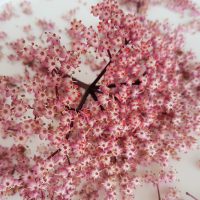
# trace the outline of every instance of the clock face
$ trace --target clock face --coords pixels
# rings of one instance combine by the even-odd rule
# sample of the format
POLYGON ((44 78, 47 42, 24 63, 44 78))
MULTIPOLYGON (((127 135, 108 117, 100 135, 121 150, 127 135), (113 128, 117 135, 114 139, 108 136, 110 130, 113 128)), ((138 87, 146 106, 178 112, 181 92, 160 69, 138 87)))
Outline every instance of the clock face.
MULTIPOLYGON (((12 1, 0 0, 0 75, 16 77, 24 73, 24 65, 16 56, 11 49, 14 45, 14 42, 22 37, 28 43, 38 43, 45 46, 46 37, 45 33, 55 33, 61 37, 61 43, 65 45, 69 48, 71 39, 67 33, 70 27, 71 21, 75 18, 80 19, 87 26, 92 26, 96 27, 98 23, 98 19, 91 14, 90 7, 100 2, 99 0, 38 0, 26 1, 14 0, 12 1)), ((194 199, 193 196, 200 200, 199 182, 200 184, 200 158, 199 154, 200 134, 193 134, 197 140, 193 147, 185 153, 184 145, 175 159, 169 158, 169 162, 163 169, 175 171, 176 176, 171 183, 159 183, 159 189, 161 197, 167 196, 170 190, 173 194, 174 187, 179 192, 181 199, 194 199)), ((184 51, 192 51, 191 57, 196 56, 195 60, 200 61, 200 45, 198 45, 200 38, 200 14, 191 15, 190 11, 181 12, 181 4, 173 9, 167 4, 157 4, 148 6, 148 9, 143 11, 141 15, 146 11, 145 17, 155 22, 157 20, 173 29, 180 27, 185 30, 184 37, 185 44, 182 50, 177 53, 181 54, 184 51)), ((34 155, 39 155, 40 152, 44 152, 49 147, 47 141, 42 141, 37 136, 31 135, 30 137, 22 138, 23 145, 27 148, 27 152, 32 159, 34 155)), ((141 187, 139 183, 135 188, 134 195, 136 200, 152 200, 159 199, 156 185, 143 183, 141 187)), ((85 63, 80 69, 76 69, 71 72, 74 78, 79 80, 87 85, 94 81, 99 72, 98 70, 94 70, 85 63)), ((156 177, 162 168, 155 163, 146 167, 139 165, 136 173, 138 177, 143 176, 146 171, 152 171, 156 177)), ((134 13, 137 9, 138 4, 134 1, 122 1, 120 5, 125 12, 134 13)), ((8 147, 15 143, 12 137, 3 138, 3 132, 0 136, 0 146, 8 147)), ((9 195, 5 198, 18 200, 23 199, 17 192, 14 196, 9 195)), ((196 4, 200 6, 200 0, 193 0, 196 4)), ((98 127, 95 133, 100 135, 98 127)), ((116 158, 112 157, 113 162, 116 162, 116 158)), ((117 196, 119 200, 123 197, 117 196)), ((87 63, 90 63, 89 58, 87 63)), ((47 118, 47 123, 50 121, 47 118)), ((27 124, 27 129, 30 127, 27 124)), ((89 52, 89 55, 93 53, 89 52)), ((107 58, 103 60, 105 62, 107 58)), ((187 74, 184 76, 187 78, 187 74)))

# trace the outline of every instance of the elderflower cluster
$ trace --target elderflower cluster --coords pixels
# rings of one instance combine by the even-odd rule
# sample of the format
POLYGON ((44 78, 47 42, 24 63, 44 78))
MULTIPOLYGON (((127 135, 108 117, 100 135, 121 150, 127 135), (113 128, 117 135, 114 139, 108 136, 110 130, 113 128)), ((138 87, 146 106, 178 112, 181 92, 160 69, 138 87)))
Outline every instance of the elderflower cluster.
MULTIPOLYGON (((97 27, 87 27, 79 20, 73 20, 68 31, 71 37, 72 43, 71 49, 62 45, 59 35, 46 33, 46 44, 42 45, 28 42, 20 39, 10 44, 16 59, 21 61, 25 66, 25 76, 0 77, 0 130, 3 138, 11 137, 17 142, 10 148, 0 146, 0 195, 17 191, 25 199, 71 199, 78 195, 81 200, 97 199, 102 190, 105 194, 105 199, 116 199, 119 188, 122 199, 134 198, 133 190, 144 183, 169 182, 173 180, 173 176, 171 172, 161 175, 158 179, 147 172, 142 177, 136 174, 138 167, 150 165, 155 162, 164 170, 170 157, 176 158, 179 151, 188 151, 195 142, 195 137, 199 134, 199 127, 200 109, 199 105, 200 89, 200 63, 195 62, 190 52, 183 52, 183 39, 179 30, 165 30, 162 24, 150 21, 143 17, 125 13, 115 0, 104 0, 91 8, 92 14, 100 19, 97 27), (80 58, 89 56, 96 58, 90 63, 94 70, 99 68, 100 72, 95 81, 88 85, 83 83, 72 76, 72 71, 80 67, 84 61, 80 58), (26 141, 30 136, 39 136, 40 140, 47 142, 47 148, 39 154, 30 159, 27 152, 26 141)), ((53 24, 41 21, 39 26, 51 29, 53 24)), ((30 13, 25 4, 25 12, 30 13)), ((174 198, 172 190, 170 194, 174 198)))

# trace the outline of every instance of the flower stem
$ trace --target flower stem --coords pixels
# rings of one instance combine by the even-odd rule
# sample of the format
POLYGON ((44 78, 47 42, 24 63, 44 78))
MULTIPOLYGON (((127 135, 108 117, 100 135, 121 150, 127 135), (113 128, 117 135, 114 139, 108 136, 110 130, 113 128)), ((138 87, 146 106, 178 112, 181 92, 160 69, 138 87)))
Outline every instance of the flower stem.
POLYGON ((197 198, 190 194, 191 193, 186 192, 186 196, 187 195, 193 199, 195 200, 199 200, 197 198))
POLYGON ((157 184, 156 186, 158 195, 158 199, 161 200, 160 189, 159 190, 159 185, 157 184))
POLYGON ((60 149, 57 150, 48 157, 47 160, 51 159, 53 157, 62 150, 60 149))

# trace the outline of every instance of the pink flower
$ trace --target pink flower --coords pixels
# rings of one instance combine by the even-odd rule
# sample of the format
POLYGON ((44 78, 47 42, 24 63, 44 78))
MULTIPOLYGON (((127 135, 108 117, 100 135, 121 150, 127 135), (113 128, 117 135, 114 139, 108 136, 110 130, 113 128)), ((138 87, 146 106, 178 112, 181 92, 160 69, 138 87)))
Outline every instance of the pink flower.
POLYGON ((32 11, 31 2, 27 1, 24 1, 20 3, 20 7, 21 7, 23 13, 27 15, 31 15, 32 13, 32 11))
MULTIPOLYGON (((178 153, 188 151, 196 142, 195 137, 199 135, 200 109, 199 103, 200 91, 200 81, 199 64, 192 53, 184 51, 182 29, 173 30, 169 25, 150 21, 143 15, 149 1, 132 1, 138 13, 134 15, 123 11, 115 0, 103 0, 92 8, 92 13, 99 18, 97 26, 85 26, 81 20, 74 19, 67 32, 71 38, 70 45, 64 46, 59 34, 45 33, 40 37, 41 43, 27 41, 19 39, 7 45, 13 52, 8 56, 12 62, 19 61, 24 65, 24 74, 10 77, 0 77, 0 88, 1 92, 0 103, 0 126, 2 139, 9 138, 14 139, 14 144, 7 148, 0 144, 0 185, 2 192, 10 188, 14 191, 18 189, 20 195, 25 199, 73 199, 76 195, 80 195, 80 200, 97 199, 101 192, 105 193, 105 199, 116 199, 117 189, 121 193, 122 199, 130 199, 134 197, 133 191, 135 187, 144 183, 158 184, 160 182, 174 182, 174 171, 165 171, 171 157, 178 160, 178 153), (85 83, 74 76, 75 71, 81 70, 86 65, 97 74, 92 83, 85 83), (156 163, 161 169, 160 173, 154 174, 149 170, 143 175, 136 175, 138 169, 156 163), (30 154, 29 143, 37 137, 39 147, 30 154)), ((42 30, 53 30, 56 25, 52 22, 38 19, 37 24, 42 30)), ((23 2, 21 6, 26 15, 31 13, 29 2, 23 2)), ((12 13, 7 10, 0 14, 0 18, 9 19, 12 13)), ((30 27, 24 27, 27 37, 32 35, 30 27)), ((169 198, 176 199, 177 195, 171 191, 169 198)))

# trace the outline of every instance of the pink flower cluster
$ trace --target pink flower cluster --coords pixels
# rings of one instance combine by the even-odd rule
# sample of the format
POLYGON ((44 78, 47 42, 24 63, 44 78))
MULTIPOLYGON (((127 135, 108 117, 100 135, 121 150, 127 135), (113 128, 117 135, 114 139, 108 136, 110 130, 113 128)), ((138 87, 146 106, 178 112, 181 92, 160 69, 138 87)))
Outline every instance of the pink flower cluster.
POLYGON ((32 13, 32 11, 31 2, 27 1, 23 1, 20 3, 20 7, 23 13, 27 15, 31 15, 32 13))
MULTIPOLYGON (((172 10, 181 14, 183 14, 186 12, 188 12, 191 16, 195 17, 200 15, 200 10, 196 4, 191 0, 120 0, 120 3, 123 4, 127 5, 131 4, 135 7, 137 12, 141 14, 146 14, 146 13, 148 10, 148 6, 151 5, 163 5, 172 10)), ((128 8, 131 9, 132 9, 133 6, 132 6, 128 8)))
MULTIPOLYGON (((128 200, 133 198, 134 194, 133 190, 144 183, 151 183, 155 184, 173 181, 173 172, 165 170, 170 157, 178 159, 178 152, 187 152, 195 142, 200 133, 200 63, 195 62, 192 52, 183 52, 184 39, 181 32, 167 29, 165 25, 150 21, 142 17, 124 13, 120 8, 117 2, 113 0, 104 0, 91 8, 93 15, 100 19, 97 27, 86 27, 80 20, 72 20, 70 31, 72 48, 68 50, 61 42, 58 35, 46 32, 46 43, 41 45, 24 41, 20 39, 10 45, 15 52, 16 59, 21 61, 25 66, 24 76, 0 77, 0 121, 1 137, 6 138, 11 137, 16 144, 9 148, 0 146, 0 186, 1 196, 18 191, 24 199, 44 199, 67 200, 77 196, 82 200, 96 199, 103 194, 102 199, 113 200, 119 198, 128 200), (82 58, 89 54, 94 57, 89 65, 95 65, 98 61, 99 74, 93 82, 88 85, 72 77, 74 69, 79 68, 84 62, 82 58), (37 136, 48 145, 48 150, 32 157, 28 156, 26 142, 31 136, 37 136), (142 175, 137 175, 137 169, 141 167, 147 167, 154 162, 162 168, 156 177, 150 172, 146 172, 142 175)), ((171 188, 169 197, 164 199, 179 199, 171 188)))
POLYGON ((4 10, 0 12, 0 21, 5 21, 10 20, 13 16, 14 18, 15 14, 13 8, 11 4, 6 4, 4 10))

